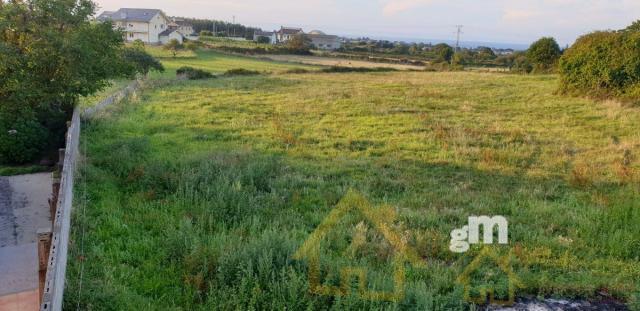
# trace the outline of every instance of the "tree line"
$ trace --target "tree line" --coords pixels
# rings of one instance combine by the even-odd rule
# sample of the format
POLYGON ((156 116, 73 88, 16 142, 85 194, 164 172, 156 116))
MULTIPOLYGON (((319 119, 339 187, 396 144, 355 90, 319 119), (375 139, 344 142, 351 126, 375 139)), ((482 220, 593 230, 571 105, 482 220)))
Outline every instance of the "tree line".
POLYGON ((240 24, 227 22, 216 20, 205 19, 185 18, 181 18, 192 25, 195 33, 206 36, 229 37, 241 37, 249 40, 253 40, 254 33, 260 30, 259 28, 251 27, 240 24))

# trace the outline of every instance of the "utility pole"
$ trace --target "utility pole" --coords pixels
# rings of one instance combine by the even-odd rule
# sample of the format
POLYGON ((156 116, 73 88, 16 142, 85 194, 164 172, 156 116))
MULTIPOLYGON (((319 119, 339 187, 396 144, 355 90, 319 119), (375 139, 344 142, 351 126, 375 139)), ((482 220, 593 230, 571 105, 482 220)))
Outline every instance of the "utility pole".
POLYGON ((462 29, 464 26, 465 25, 458 25, 454 26, 457 28, 456 41, 456 45, 455 50, 457 53, 460 47, 460 38, 462 34, 463 34, 462 29))
POLYGON ((236 18, 234 14, 233 19, 233 37, 236 37, 236 33, 235 20, 236 18))

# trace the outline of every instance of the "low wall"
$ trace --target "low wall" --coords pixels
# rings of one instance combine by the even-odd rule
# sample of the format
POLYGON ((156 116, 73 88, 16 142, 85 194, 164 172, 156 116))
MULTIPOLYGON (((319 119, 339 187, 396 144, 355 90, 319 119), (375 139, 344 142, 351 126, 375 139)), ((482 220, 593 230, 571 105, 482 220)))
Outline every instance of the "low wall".
POLYGON ((123 100, 135 94, 135 93, 139 88, 142 84, 144 80, 133 80, 128 86, 106 98, 94 106, 87 109, 82 112, 82 118, 88 118, 103 110, 107 107, 115 103, 118 103, 123 100))
POLYGON ((108 97, 93 107, 82 112, 76 106, 66 137, 66 146, 64 152, 64 158, 59 189, 54 216, 50 247, 40 310, 45 311, 53 310, 57 311, 62 309, 69 240, 74 190, 74 178, 79 150, 81 126, 81 117, 88 118, 102 111, 110 105, 117 103, 135 94, 142 84, 144 80, 136 80, 129 84, 126 88, 108 97))

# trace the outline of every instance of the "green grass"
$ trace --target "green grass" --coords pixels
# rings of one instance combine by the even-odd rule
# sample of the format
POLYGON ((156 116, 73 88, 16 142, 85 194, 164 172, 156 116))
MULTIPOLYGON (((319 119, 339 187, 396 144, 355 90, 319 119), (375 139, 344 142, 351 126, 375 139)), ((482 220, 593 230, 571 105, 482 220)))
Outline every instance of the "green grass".
POLYGON ((212 47, 229 47, 252 48, 272 48, 275 46, 271 44, 266 44, 258 43, 254 41, 242 41, 234 40, 226 38, 201 36, 200 40, 208 44, 212 47))
MULTIPOLYGON (((270 73, 281 73, 291 69, 301 68, 308 69, 318 68, 317 66, 293 64, 282 62, 274 62, 266 60, 248 58, 244 57, 225 54, 205 49, 195 52, 198 56, 190 57, 176 57, 178 58, 167 57, 161 58, 166 70, 164 73, 152 73, 151 78, 173 78, 177 69, 184 66, 187 66, 208 71, 215 74, 220 74, 232 69, 244 69, 270 73)), ((151 47, 147 46, 146 51, 152 51, 160 49, 159 47, 151 47)))
POLYGON ((0 165, 0 176, 11 176, 27 174, 31 174, 49 171, 51 169, 45 166, 36 165, 16 166, 10 166, 0 165))
POLYGON ((125 79, 113 80, 110 85, 104 89, 92 95, 80 98, 79 107, 82 108, 88 108, 93 106, 97 104, 101 101, 112 95, 118 91, 123 89, 132 81, 125 79))
MULTIPOLYGON (((82 129, 87 162, 79 173, 65 300, 68 308, 130 310, 148 309, 223 310, 304 309, 314 310, 377 309, 459 310, 472 308, 463 300, 463 286, 455 280, 479 251, 478 247, 463 255, 448 251, 450 231, 462 227, 470 215, 504 215, 510 222, 510 246, 495 247, 494 252, 509 257, 515 273, 525 286, 518 295, 596 298, 603 290, 637 308, 640 289, 639 131, 640 109, 556 95, 556 77, 471 73, 392 72, 388 73, 289 74, 223 78, 203 81, 181 81, 146 91, 139 102, 120 105, 107 116, 92 121, 82 129), (309 293, 308 263, 291 257, 350 188, 357 190, 375 205, 389 204, 398 216, 383 218, 426 263, 425 267, 406 265, 405 297, 398 302, 369 301, 358 296, 328 297, 309 293)), ((323 283, 339 285, 339 269, 350 266, 366 267, 370 288, 391 290, 393 249, 360 214, 351 213, 321 242, 323 283)), ((236 68, 264 71, 287 70, 286 65, 199 51, 197 59, 165 60, 165 65, 171 69, 186 65, 218 72, 236 68)), ((474 277, 494 285, 500 299, 506 295, 504 280, 487 279, 487 274, 474 277)))

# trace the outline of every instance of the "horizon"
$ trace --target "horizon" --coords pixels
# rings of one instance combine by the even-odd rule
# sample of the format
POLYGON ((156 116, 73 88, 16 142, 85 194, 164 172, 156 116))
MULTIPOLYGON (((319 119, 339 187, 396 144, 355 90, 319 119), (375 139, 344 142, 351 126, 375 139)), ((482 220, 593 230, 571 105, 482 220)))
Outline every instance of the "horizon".
POLYGON ((271 30, 284 26, 296 26, 308 30, 319 29, 327 33, 348 37, 393 38, 425 38, 422 40, 455 40, 456 25, 464 25, 461 41, 517 45, 527 45, 541 37, 552 36, 563 46, 570 45, 581 35, 597 30, 622 29, 640 18, 640 1, 624 0, 524 0, 515 3, 505 0, 489 0, 479 3, 472 0, 447 1, 441 0, 381 0, 370 2, 363 0, 338 1, 334 0, 310 0, 303 3, 289 0, 274 0, 269 7, 256 0, 233 1, 227 0, 212 2, 197 0, 174 1, 168 0, 96 0, 99 12, 126 7, 155 8, 163 10, 167 15, 216 20, 232 22, 235 15, 235 23, 271 30))

